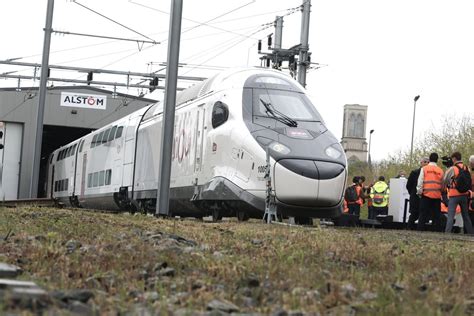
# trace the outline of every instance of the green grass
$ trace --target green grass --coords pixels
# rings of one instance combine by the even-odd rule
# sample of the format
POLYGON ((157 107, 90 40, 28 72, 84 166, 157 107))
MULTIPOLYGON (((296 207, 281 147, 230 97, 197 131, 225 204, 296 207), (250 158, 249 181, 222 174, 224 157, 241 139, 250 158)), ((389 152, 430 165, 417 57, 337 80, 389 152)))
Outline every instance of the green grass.
POLYGON ((344 314, 352 309, 363 314, 455 314, 474 313, 474 240, 431 233, 361 229, 307 228, 263 224, 259 221, 210 223, 188 220, 164 220, 142 215, 110 214, 73 210, 23 208, 19 209, 0 209, 0 236, 5 236, 11 229, 14 234, 0 244, 0 261, 20 265, 25 271, 20 278, 35 281, 47 290, 83 288, 91 289, 96 293, 92 303, 102 314, 129 311, 139 302, 154 310, 169 311, 185 308, 192 310, 205 310, 208 302, 215 298, 228 300, 239 306, 241 312, 257 312, 267 314, 279 308, 309 312, 344 314), (196 242, 196 246, 164 244, 162 239, 155 245, 150 235, 161 233, 177 235, 196 242), (164 262, 175 269, 175 277, 153 277, 155 264, 164 262), (159 300, 146 302, 142 294, 151 291, 159 292, 159 300), (81 247, 68 254, 67 246, 69 241, 80 241, 81 247))

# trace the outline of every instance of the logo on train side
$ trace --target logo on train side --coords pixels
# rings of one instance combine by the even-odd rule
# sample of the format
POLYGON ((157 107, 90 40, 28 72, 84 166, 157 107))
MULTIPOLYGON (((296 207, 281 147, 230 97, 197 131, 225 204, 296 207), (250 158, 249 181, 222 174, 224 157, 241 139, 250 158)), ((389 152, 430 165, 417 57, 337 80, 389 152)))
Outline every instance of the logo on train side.
POLYGON ((93 109, 97 109, 104 110, 106 109, 107 97, 106 95, 94 95, 75 93, 65 92, 61 92, 61 98, 60 105, 67 107, 75 107, 93 109))
POLYGON ((194 137, 194 131, 193 126, 195 126, 195 120, 196 118, 192 116, 190 112, 187 112, 176 116, 174 134, 175 134, 173 142, 172 155, 172 161, 176 160, 180 163, 186 158, 190 155, 190 150, 192 145, 192 141, 194 137))

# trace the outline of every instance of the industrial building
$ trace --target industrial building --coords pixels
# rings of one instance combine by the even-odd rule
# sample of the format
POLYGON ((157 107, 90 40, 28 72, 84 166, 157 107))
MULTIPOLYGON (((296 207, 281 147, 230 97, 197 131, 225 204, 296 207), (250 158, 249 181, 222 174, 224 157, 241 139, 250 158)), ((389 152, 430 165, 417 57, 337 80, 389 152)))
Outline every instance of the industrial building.
POLYGON ((31 88, 0 88, 0 200, 10 200, 45 196, 46 166, 50 153, 57 148, 92 131, 131 113, 155 101, 150 99, 109 91, 89 86, 62 86, 58 87, 49 87, 47 91, 44 114, 44 121, 41 156, 41 163, 38 192, 32 192, 31 180, 33 172, 33 163, 39 91, 37 87, 31 88))

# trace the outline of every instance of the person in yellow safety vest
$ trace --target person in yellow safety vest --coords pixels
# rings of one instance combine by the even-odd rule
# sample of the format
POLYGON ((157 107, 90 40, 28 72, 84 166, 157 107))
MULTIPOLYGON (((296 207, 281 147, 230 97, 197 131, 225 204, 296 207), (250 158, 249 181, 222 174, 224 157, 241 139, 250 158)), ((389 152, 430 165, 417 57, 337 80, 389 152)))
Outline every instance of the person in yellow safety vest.
POLYGON ((370 193, 370 197, 372 200, 372 204, 374 217, 381 215, 388 215, 388 207, 390 190, 385 180, 384 176, 380 176, 377 181, 372 187, 370 193))
POLYGON ((461 213, 465 229, 468 234, 474 234, 474 230, 470 219, 468 213, 468 202, 470 194, 469 191, 463 193, 458 191, 454 179, 456 179, 461 169, 467 169, 464 165, 461 160, 461 156, 460 152, 454 152, 451 156, 454 165, 447 170, 445 175, 443 179, 443 186, 448 188, 448 199, 449 197, 448 206, 448 217, 446 226, 445 231, 447 233, 451 233, 453 228, 456 205, 460 205, 461 209, 461 213))
POLYGON ((420 197, 420 215, 418 221, 417 230, 424 231, 426 222, 431 218, 436 229, 437 230, 441 230, 441 206, 442 188, 443 170, 436 165, 439 157, 437 153, 431 153, 429 157, 429 164, 424 166, 421 168, 417 183, 417 193, 420 197))

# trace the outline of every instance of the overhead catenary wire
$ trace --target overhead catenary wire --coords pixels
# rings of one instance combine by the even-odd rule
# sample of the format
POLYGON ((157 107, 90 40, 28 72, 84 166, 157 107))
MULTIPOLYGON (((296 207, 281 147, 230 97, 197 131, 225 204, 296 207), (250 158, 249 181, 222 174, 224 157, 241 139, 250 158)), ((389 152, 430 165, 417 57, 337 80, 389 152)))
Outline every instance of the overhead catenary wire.
MULTIPOLYGON (((215 46, 212 49, 218 50, 214 56, 220 55, 229 47, 240 43, 246 39, 255 39, 252 35, 257 33, 247 34, 239 34, 237 31, 241 29, 229 30, 217 27, 216 29, 220 30, 224 33, 233 34, 244 38, 241 42, 235 38, 215 46)), ((199 24, 184 30, 184 32, 189 32, 202 26, 208 26, 213 27, 212 23, 219 23, 222 21, 215 21, 225 16, 250 5, 256 1, 247 2, 237 7, 216 16, 204 22, 200 22, 188 19, 194 23, 199 24)), ((79 61, 115 55, 122 53, 128 53, 132 49, 103 54, 82 58, 62 62, 59 64, 64 64, 79 61)), ((139 54, 139 52, 135 52, 125 56, 121 57, 98 69, 104 68, 117 63, 130 57, 139 54)), ((117 41, 106 41, 106 42, 90 45, 81 46, 62 50, 57 52, 76 50, 82 47, 86 48, 115 42, 117 41)), ((120 23, 104 16, 104 15, 97 12, 76 1, 72 1, 81 6, 114 22, 128 29, 129 28, 120 23)), ((206 61, 196 64, 189 64, 184 67, 191 67, 191 70, 196 69, 206 69, 204 65, 206 61)), ((197 60, 210 51, 206 50, 203 52, 190 56, 185 60, 197 60)), ((295 8, 282 10, 259 14, 255 16, 268 14, 278 12, 291 12, 288 10, 294 10, 295 8)), ((131 29, 129 29, 141 36, 145 35, 131 29)), ((169 12, 161 11, 162 13, 169 14, 169 12)), ((182 40, 192 40, 196 38, 185 39, 182 40)), ((207 35, 203 35, 202 37, 214 35, 207 35)), ((232 20, 237 20, 241 18, 231 19, 232 20)), ((165 32, 161 32, 156 34, 167 33, 165 32)), ((134 3, 133 0, 128 2, 134 3)), ((142 4, 136 3, 135 4, 141 5, 142 4)))
POLYGON ((118 25, 135 33, 141 36, 150 40, 150 41, 157 42, 157 41, 129 27, 102 14, 80 3, 75 0, 73 0, 73 4, 74 3, 106 19, 118 25))
POLYGON ((215 24, 219 24, 236 21, 238 20, 247 19, 254 17, 262 16, 267 15, 278 13, 287 12, 284 16, 287 16, 297 12, 302 6, 301 5, 296 7, 281 10, 263 13, 253 15, 249 15, 232 19, 225 20, 214 22, 215 24))
MULTIPOLYGON (((213 46, 189 56, 182 58, 185 60, 184 61, 188 62, 194 60, 202 55, 207 55, 207 53, 216 50, 214 49, 219 49, 220 46, 228 46, 228 43, 233 42, 240 40, 240 37, 235 36, 223 42, 213 46)), ((266 24, 263 28, 261 24, 260 27, 257 31, 251 33, 251 35, 257 34, 258 32, 262 31, 267 28, 266 24)), ((249 39, 245 38, 241 41, 249 39)))
MULTIPOLYGON (((203 22, 198 21, 183 17, 183 20, 185 20, 198 24, 198 25, 188 28, 182 31, 182 34, 193 30, 197 28, 202 26, 206 26, 220 30, 229 33, 236 35, 241 35, 239 36, 247 37, 246 35, 240 34, 235 32, 211 25, 209 22, 213 21, 223 16, 224 16, 241 9, 255 2, 257 0, 252 0, 252 1, 231 10, 223 13, 207 21, 203 22)), ((130 3, 147 8, 148 9, 168 15, 169 15, 169 12, 151 7, 140 3, 129 0, 130 3)), ((162 42, 167 41, 167 38, 160 41, 162 42)))
MULTIPOLYGON (((224 52, 227 51, 228 48, 233 47, 234 47, 239 44, 246 40, 247 39, 240 39, 236 42, 234 41, 221 49, 218 53, 211 56, 204 61, 198 64, 197 66, 200 66, 212 59, 218 56, 224 52)), ((252 35, 254 35, 264 30, 268 29, 272 25, 268 25, 252 33, 252 35)), ((188 71, 183 74, 183 75, 188 73, 197 68, 195 66, 188 71)))

